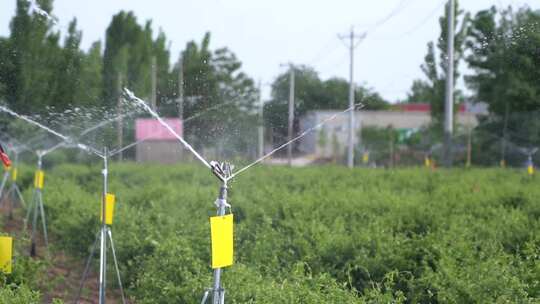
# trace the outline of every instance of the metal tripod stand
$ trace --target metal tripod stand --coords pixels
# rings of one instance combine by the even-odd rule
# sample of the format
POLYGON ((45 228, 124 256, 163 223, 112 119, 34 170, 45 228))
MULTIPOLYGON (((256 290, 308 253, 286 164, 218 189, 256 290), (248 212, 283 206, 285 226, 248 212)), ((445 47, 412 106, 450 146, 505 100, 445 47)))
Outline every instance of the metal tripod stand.
POLYGON ((1 196, 2 198, 5 187, 5 186, 10 175, 9 169, 6 169, 3 175, 1 184, 0 185, 0 198, 1 196))
MULTIPOLYGON (((37 180, 37 175, 34 181, 34 190, 32 200, 28 207, 27 214, 25 220, 25 228, 32 214, 32 225, 31 242, 30 255, 35 257, 36 253, 36 238, 38 221, 38 217, 42 217, 41 218, 44 240, 46 248, 48 248, 48 237, 47 230, 46 221, 43 203, 42 192, 42 186, 37 180)), ((42 154, 38 152, 38 172, 42 172, 42 154)))
POLYGON ((18 153, 15 153, 14 161, 11 170, 5 172, 4 177, 0 186, 0 199, 2 203, 6 202, 9 212, 9 218, 12 219, 13 217, 13 210, 17 201, 24 207, 26 207, 25 201, 19 188, 17 182, 17 173, 18 153), (4 196, 3 191, 7 182, 8 177, 11 177, 11 184, 9 189, 4 196))
POLYGON ((106 198, 108 191, 108 156, 109 156, 107 148, 104 148, 103 156, 104 166, 102 171, 103 179, 103 190, 101 208, 101 227, 99 232, 97 233, 95 241, 91 249, 90 254, 87 260, 75 302, 75 304, 79 303, 84 285, 87 278, 91 263, 98 244, 100 244, 100 263, 99 286, 99 304, 105 304, 106 300, 106 284, 107 262, 107 239, 109 239, 117 277, 122 299, 122 303, 126 303, 119 269, 111 230, 106 221, 107 209, 106 198))
MULTIPOLYGON (((217 215, 221 216, 225 215, 226 208, 231 206, 227 202, 227 195, 228 187, 227 185, 228 179, 232 174, 232 169, 229 163, 223 163, 211 162, 212 171, 217 178, 222 182, 219 193, 218 198, 215 203, 217 207, 217 215)), ((213 275, 213 286, 211 289, 207 289, 204 294, 201 303, 202 304, 206 303, 208 299, 210 291, 212 294, 212 304, 225 304, 225 290, 222 286, 221 278, 222 270, 221 268, 215 268, 213 275)))

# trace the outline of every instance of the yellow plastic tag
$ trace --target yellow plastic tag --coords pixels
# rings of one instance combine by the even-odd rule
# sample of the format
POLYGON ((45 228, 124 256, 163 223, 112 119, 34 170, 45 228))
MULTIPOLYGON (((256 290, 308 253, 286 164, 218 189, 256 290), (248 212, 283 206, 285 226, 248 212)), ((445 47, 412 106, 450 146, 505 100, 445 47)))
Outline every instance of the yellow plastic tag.
MULTIPOLYGON (((114 210, 115 202, 115 195, 110 193, 107 193, 105 198, 106 202, 106 224, 108 225, 112 225, 113 223, 114 210)), ((100 221, 104 220, 103 219, 103 215, 102 217, 103 212, 100 204, 100 221)))
POLYGON ((431 165, 430 159, 427 157, 425 159, 425 167, 430 167, 431 165))
POLYGON ((529 175, 533 175, 534 173, 534 166, 530 165, 527 167, 527 171, 529 175))
POLYGON ((364 164, 367 164, 369 161, 369 153, 363 153, 363 155, 362 160, 364 164))
POLYGON ((4 236, 0 236, 0 271, 9 274, 12 272, 12 245, 13 241, 12 237, 4 236))
POLYGON ((13 183, 14 182, 16 182, 17 178, 18 171, 17 168, 13 168, 11 175, 13 183))
POLYGON ((34 187, 39 189, 43 189, 44 181, 44 175, 45 175, 44 171, 40 170, 38 170, 37 172, 36 170, 34 181, 34 187))
POLYGON ((233 265, 233 214, 211 217, 210 220, 211 230, 212 264, 213 269, 229 266, 233 265))

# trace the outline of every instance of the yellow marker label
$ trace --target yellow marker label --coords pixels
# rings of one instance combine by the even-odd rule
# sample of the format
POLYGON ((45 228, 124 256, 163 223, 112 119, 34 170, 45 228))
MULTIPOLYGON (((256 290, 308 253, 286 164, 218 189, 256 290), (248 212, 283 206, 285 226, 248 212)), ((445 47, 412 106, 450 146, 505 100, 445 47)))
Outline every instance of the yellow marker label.
POLYGON ((425 159, 425 167, 430 167, 431 166, 431 162, 429 158, 427 156, 425 159))
POLYGON ((527 171, 529 175, 533 175, 535 170, 534 171, 534 166, 530 165, 527 167, 527 171))
POLYGON ((369 161, 369 153, 364 153, 362 157, 362 160, 364 164, 367 164, 369 161))
POLYGON ((211 233, 212 261, 212 268, 214 269, 229 266, 233 264, 233 214, 222 216, 210 217, 211 233))
MULTIPOLYGON (((107 192, 106 197, 106 223, 107 225, 111 225, 113 224, 113 220, 115 203, 115 195, 107 192)), ((102 217, 103 211, 101 205, 100 206, 100 221, 104 220, 103 219, 103 215, 102 217)))
POLYGON ((13 168, 11 175, 13 183, 14 182, 16 182, 17 178, 18 171, 17 168, 13 168))
POLYGON ((12 245, 13 241, 12 237, 2 236, 0 236, 0 271, 1 271, 8 274, 12 272, 12 245))
POLYGON ((43 189, 44 181, 44 175, 45 175, 44 171, 40 170, 38 170, 37 172, 36 170, 34 181, 34 187, 39 189, 43 189))

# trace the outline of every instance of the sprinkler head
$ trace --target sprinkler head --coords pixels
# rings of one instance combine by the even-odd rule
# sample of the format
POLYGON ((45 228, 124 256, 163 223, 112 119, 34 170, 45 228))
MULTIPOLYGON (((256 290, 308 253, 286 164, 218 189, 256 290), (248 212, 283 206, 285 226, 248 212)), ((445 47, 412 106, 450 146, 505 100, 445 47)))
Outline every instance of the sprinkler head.
POLYGON ((0 144, 0 159, 4 165, 5 167, 9 168, 11 165, 11 160, 10 160, 8 155, 7 154, 4 150, 2 146, 0 144))
POLYGON ((211 169, 213 174, 220 179, 220 180, 225 181, 232 175, 233 166, 226 162, 220 163, 216 161, 211 161, 210 163, 211 169))

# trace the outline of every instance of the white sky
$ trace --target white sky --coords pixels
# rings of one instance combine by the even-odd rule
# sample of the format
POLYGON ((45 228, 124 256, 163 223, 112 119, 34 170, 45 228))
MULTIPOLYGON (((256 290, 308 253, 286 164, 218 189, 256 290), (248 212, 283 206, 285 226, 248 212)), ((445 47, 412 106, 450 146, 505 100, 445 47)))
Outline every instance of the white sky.
MULTIPOLYGON (((195 1, 175 0, 95 0, 89 1, 55 0, 53 14, 59 18, 61 26, 65 27, 71 18, 77 17, 79 28, 83 30, 83 48, 87 49, 93 41, 104 40, 105 31, 113 15, 122 10, 133 11, 141 24, 152 18, 155 31, 161 27, 169 39, 172 61, 176 61, 180 50, 191 40, 200 41, 206 31, 212 32, 211 47, 215 48, 225 46, 229 47, 243 63, 243 69, 252 77, 263 82, 264 97, 269 97, 269 83, 284 69, 280 64, 291 62, 297 64, 307 64, 313 66, 323 79, 335 76, 348 78, 348 50, 337 37, 338 33, 345 34, 353 24, 358 31, 370 29, 372 25, 389 15, 397 6, 402 8, 383 25, 369 32, 367 38, 356 48, 354 70, 356 82, 366 83, 391 102, 404 98, 414 79, 423 77, 419 67, 425 55, 427 42, 437 39, 439 32, 438 17, 443 14, 445 0, 329 0, 199 0, 195 1)), ((516 7, 527 5, 535 9, 540 9, 540 0, 461 0, 460 4, 465 9, 474 13, 493 5, 500 6, 512 5, 516 7)), ((15 0, 0 0, 0 36, 9 35, 9 23, 15 11, 15 0)))

